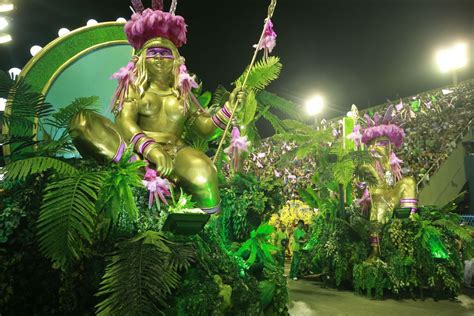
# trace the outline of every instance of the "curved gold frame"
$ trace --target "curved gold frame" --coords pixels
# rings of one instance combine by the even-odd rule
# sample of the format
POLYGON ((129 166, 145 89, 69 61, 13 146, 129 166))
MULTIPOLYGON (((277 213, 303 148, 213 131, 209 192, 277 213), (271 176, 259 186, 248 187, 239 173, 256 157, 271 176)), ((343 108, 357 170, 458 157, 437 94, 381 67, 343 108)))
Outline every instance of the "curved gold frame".
MULTIPOLYGON (((60 43, 67 40, 71 37, 89 30, 105 26, 116 26, 123 25, 126 23, 120 22, 103 22, 92 26, 85 26, 74 30, 65 35, 59 37, 48 44, 36 55, 30 59, 20 73, 18 77, 25 77, 35 64, 45 55, 56 47, 60 43)), ((129 45, 128 40, 115 40, 113 41, 105 42, 91 46, 78 53, 70 58, 65 62, 54 72, 52 76, 47 82, 45 86, 41 89, 40 93, 46 95, 54 82, 64 70, 81 57, 94 51, 109 46, 118 45, 122 44, 129 45)), ((10 146, 8 145, 2 147, 4 156, 11 154, 10 153, 10 146)), ((9 130, 8 126, 2 126, 2 134, 8 134, 9 130)), ((32 133, 35 133, 35 127, 33 127, 32 133)), ((131 46, 131 55, 133 52, 133 48, 131 46)), ((35 122, 37 126, 37 118, 35 122)))

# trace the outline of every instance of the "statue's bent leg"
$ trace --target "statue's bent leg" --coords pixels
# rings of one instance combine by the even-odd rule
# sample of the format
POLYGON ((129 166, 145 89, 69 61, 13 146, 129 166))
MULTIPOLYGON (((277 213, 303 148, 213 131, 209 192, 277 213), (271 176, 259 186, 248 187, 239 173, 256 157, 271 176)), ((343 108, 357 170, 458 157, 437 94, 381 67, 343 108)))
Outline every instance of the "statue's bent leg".
POLYGON ((76 114, 71 121, 69 129, 69 133, 73 139, 74 144, 83 157, 90 157, 98 160, 111 162, 121 155, 124 148, 124 144, 121 137, 113 123, 106 118, 92 111, 84 110, 76 114))
POLYGON ((175 160, 174 170, 173 174, 178 184, 183 187, 186 191, 192 195, 194 200, 199 208, 208 213, 215 213, 219 212, 220 197, 219 194, 217 172, 216 168, 210 159, 203 153, 190 147, 185 147, 178 151, 175 160))
POLYGON ((397 192, 399 198, 400 206, 404 208, 411 208, 414 213, 417 208, 417 185, 416 180, 412 177, 404 177, 397 183, 395 189, 397 192))

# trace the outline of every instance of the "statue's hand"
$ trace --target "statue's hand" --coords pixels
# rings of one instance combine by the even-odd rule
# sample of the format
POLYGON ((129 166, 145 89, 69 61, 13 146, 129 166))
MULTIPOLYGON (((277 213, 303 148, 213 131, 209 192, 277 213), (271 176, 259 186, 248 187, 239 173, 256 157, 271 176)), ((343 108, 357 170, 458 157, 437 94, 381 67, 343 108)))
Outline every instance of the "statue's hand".
POLYGON ((236 107, 237 112, 239 108, 239 105, 241 105, 245 103, 247 95, 246 90, 241 87, 236 87, 232 92, 229 97, 229 103, 230 103, 232 107, 236 107))
POLYGON ((170 175, 173 169, 173 163, 172 159, 163 149, 159 148, 153 148, 148 154, 146 158, 147 158, 147 160, 156 165, 156 169, 161 175, 166 177, 170 175))

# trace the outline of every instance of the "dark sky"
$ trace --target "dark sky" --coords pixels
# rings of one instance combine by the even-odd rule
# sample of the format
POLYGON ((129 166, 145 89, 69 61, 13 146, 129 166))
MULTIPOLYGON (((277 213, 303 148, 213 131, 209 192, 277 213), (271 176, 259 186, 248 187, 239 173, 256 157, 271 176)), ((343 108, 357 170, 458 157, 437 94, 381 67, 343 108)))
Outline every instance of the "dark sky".
MULTIPOLYGON (((308 96, 318 92, 323 94, 333 112, 327 112, 328 116, 347 112, 353 103, 363 107, 384 102, 386 98, 406 96, 448 84, 451 78, 438 72, 434 59, 434 50, 457 40, 470 41, 471 66, 460 73, 460 79, 474 78, 474 0, 279 0, 273 21, 279 38, 274 53, 280 57, 284 66, 280 79, 269 87, 270 91, 302 104, 308 96)), ((189 68, 203 79, 206 88, 213 90, 220 83, 228 85, 240 75, 251 58, 253 45, 258 39, 269 1, 259 0, 180 0, 177 13, 185 17, 188 25, 188 44, 181 49, 181 54, 186 57, 189 68)), ((84 25, 88 19, 93 18, 99 21, 109 21, 121 16, 129 18, 128 0, 46 0, 14 0, 19 8, 14 12, 11 32, 15 41, 7 46, 0 46, 0 68, 7 70, 14 66, 21 68, 29 58, 29 48, 36 44, 43 46, 56 37, 57 30, 62 27, 73 29, 84 25)), ((164 1, 167 8, 171 1, 164 1)))

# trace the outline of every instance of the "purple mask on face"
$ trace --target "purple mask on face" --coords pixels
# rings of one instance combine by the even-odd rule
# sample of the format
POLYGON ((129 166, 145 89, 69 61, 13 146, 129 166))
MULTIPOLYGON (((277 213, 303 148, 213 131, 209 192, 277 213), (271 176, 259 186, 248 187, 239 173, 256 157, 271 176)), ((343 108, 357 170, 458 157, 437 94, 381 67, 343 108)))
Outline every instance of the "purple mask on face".
POLYGON ((149 48, 147 51, 147 58, 154 58, 158 57, 168 59, 175 59, 171 50, 167 48, 157 47, 153 47, 155 48, 149 48))

